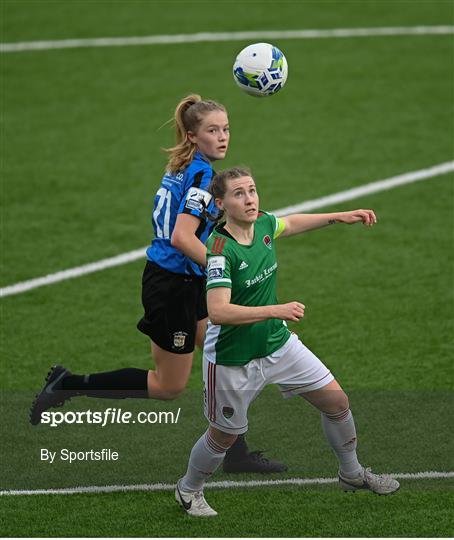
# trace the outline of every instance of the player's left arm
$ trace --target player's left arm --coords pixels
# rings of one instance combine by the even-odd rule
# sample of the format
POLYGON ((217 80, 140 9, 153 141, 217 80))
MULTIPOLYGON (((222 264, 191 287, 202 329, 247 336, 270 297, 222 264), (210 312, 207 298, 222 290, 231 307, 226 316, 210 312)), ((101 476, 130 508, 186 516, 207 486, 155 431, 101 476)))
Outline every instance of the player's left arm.
POLYGON ((202 267, 206 267, 206 246, 197 238, 196 233, 201 221, 198 217, 188 214, 180 213, 177 217, 174 229, 171 236, 171 245, 181 251, 186 256, 202 267))
POLYGON ((308 231, 317 229, 337 223, 343 223, 347 224, 362 223, 366 226, 372 226, 377 223, 377 219, 373 210, 358 209, 352 211, 331 213, 319 214, 294 214, 279 218, 282 223, 282 231, 279 236, 283 237, 294 235, 308 231))
POLYGON ((196 171, 195 174, 188 179, 190 185, 181 202, 173 231, 171 237, 171 245, 177 248, 186 256, 202 267, 206 267, 206 247, 197 236, 196 233, 200 223, 206 219, 205 212, 213 196, 208 192, 208 187, 213 175, 212 169, 208 165, 203 169, 196 171))

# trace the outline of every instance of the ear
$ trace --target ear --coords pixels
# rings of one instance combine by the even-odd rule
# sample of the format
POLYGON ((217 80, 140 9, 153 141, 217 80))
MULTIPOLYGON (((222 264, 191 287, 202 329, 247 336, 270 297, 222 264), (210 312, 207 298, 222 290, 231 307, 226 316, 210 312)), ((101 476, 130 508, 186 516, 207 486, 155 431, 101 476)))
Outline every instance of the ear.
POLYGON ((192 131, 188 131, 187 133, 187 137, 190 142, 194 144, 198 143, 197 142, 196 140, 196 136, 192 131))
POLYGON ((221 199, 217 198, 215 199, 215 203, 216 207, 220 210, 221 210, 225 209, 223 207, 223 203, 221 199))

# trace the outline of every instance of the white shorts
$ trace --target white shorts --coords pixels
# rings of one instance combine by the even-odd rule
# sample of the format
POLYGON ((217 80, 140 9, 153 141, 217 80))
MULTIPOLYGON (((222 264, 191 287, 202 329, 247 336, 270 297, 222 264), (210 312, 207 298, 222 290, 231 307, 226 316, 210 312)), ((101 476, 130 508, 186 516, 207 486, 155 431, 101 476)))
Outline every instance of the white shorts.
POLYGON ((272 354, 263 358, 254 359, 243 366, 231 366, 219 365, 209 361, 204 354, 203 367, 204 393, 204 413, 211 426, 228 433, 237 434, 245 433, 248 429, 248 423, 247 414, 249 406, 267 384, 277 384, 284 398, 290 397, 322 388, 335 378, 323 363, 301 342, 296 334, 292 334, 286 343, 278 350, 272 354))

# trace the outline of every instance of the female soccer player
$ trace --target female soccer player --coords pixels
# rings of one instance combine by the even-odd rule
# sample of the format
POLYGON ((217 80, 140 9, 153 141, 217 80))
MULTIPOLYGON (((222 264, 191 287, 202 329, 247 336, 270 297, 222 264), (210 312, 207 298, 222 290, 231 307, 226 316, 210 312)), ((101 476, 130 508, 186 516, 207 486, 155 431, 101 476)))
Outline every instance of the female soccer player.
MULTIPOLYGON (((225 158, 230 136, 227 112, 223 105, 210 100, 202 100, 199 95, 189 95, 178 104, 175 111, 176 145, 169 150, 169 161, 154 201, 153 214, 154 239, 147 251, 147 259, 142 282, 142 301, 145 313, 137 325, 139 330, 150 337, 152 356, 156 366, 155 371, 132 368, 87 375, 74 375, 61 365, 52 368, 45 386, 32 405, 30 420, 32 424, 39 424, 43 410, 62 404, 66 400, 79 395, 113 398, 150 398, 164 400, 175 399, 185 389, 191 370, 195 344, 202 348, 207 324, 205 281, 206 249, 205 242, 213 228, 216 209, 208 188, 214 174, 212 163, 225 158)), ((248 452, 244 439, 239 439, 227 457, 224 467, 227 472, 280 472, 286 469, 282 464, 268 460, 258 452, 248 452)))
POLYGON ((175 492, 176 501, 191 515, 212 516, 218 514, 206 502, 202 491, 205 481, 216 469, 237 437, 248 430, 247 410, 250 404, 267 384, 277 383, 284 398, 299 394, 320 411, 325 435, 339 462, 339 483, 343 490, 367 489, 380 494, 390 494, 399 488, 398 482, 390 477, 377 475, 361 466, 356 455, 356 431, 347 396, 327 368, 287 327, 286 321, 299 321, 304 315, 305 306, 299 300, 279 305, 276 298, 276 261, 274 241, 279 236, 290 236, 335 223, 362 223, 369 227, 377 223, 373 210, 359 210, 327 214, 296 214, 281 218, 259 211, 259 201, 254 180, 248 169, 234 168, 223 171, 215 177, 210 188, 218 208, 224 215, 225 221, 216 226, 208 241, 207 297, 209 320, 204 349, 205 414, 210 426, 192 448, 186 475, 178 481, 175 492))

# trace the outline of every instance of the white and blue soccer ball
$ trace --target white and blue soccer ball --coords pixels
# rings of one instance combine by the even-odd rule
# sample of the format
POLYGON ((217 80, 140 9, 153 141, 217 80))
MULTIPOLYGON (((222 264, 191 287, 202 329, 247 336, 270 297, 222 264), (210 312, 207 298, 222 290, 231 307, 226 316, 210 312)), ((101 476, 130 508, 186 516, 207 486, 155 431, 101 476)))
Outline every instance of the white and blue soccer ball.
POLYGON ((276 93, 285 85, 288 74, 288 66, 287 61, 283 53, 276 47, 267 43, 258 43, 247 46, 239 53, 235 61, 233 68, 233 74, 235 81, 240 88, 250 95, 258 97, 265 97, 276 93))

